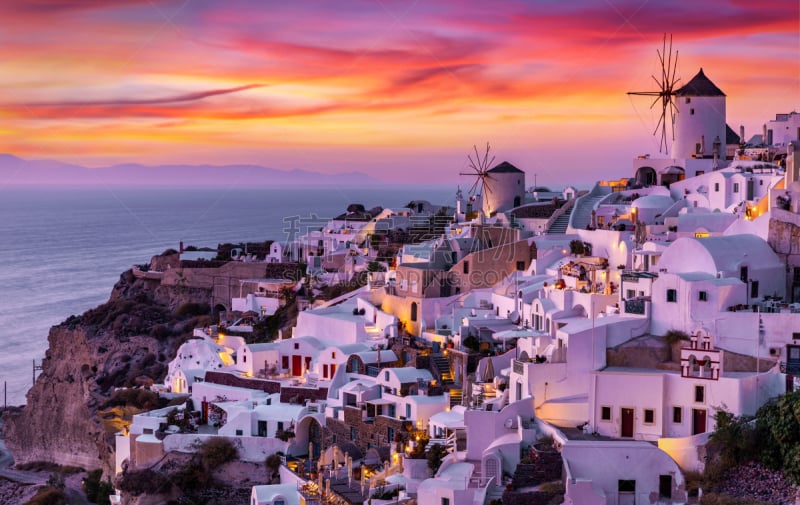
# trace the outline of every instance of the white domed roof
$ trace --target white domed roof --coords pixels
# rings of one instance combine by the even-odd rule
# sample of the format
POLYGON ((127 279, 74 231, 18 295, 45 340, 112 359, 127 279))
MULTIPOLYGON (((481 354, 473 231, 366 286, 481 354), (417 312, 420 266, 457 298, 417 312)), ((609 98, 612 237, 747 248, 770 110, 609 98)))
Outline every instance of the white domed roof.
POLYGON ((674 200, 668 196, 656 195, 648 195, 637 199, 632 203, 632 207, 643 209, 666 209, 674 204, 674 200))

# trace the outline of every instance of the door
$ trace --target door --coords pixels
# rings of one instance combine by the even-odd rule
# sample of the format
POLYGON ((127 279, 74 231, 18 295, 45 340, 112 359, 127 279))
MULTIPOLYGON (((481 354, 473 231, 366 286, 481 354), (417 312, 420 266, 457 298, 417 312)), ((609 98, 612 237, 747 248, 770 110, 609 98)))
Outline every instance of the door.
POLYGON ((621 437, 627 437, 632 438, 634 433, 634 409, 630 408, 621 408, 621 437))
POLYGON ((258 436, 262 437, 266 437, 267 435, 267 421, 258 420, 258 436))
POLYGON ((693 409, 692 430, 693 435, 701 434, 706 432, 706 410, 702 409, 693 409))
POLYGON ((618 496, 617 505, 636 505, 636 481, 632 479, 630 480, 618 480, 618 496))
POLYGON ((302 360, 301 356, 297 355, 292 355, 292 375, 297 376, 302 376, 302 360))

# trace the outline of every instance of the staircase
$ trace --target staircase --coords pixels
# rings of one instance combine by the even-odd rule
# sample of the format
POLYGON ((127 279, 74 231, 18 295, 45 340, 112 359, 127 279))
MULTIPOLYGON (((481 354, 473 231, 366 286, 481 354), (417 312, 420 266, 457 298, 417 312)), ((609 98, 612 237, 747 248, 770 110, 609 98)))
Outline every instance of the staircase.
POLYGON ((585 229, 591 222, 591 213, 597 203, 604 198, 611 192, 610 188, 604 187, 596 187, 592 192, 580 198, 575 204, 570 224, 572 228, 576 230, 585 229))
POLYGON ((547 231, 548 234, 566 234, 572 212, 574 208, 574 205, 569 207, 564 213, 555 219, 547 231))
POLYGON ((435 354, 431 356, 432 363, 438 375, 442 385, 445 386, 453 384, 453 376, 450 367, 449 360, 441 354, 435 354))
POLYGON ((461 389, 452 389, 448 392, 450 392, 450 407, 462 405, 463 397, 463 393, 461 389))

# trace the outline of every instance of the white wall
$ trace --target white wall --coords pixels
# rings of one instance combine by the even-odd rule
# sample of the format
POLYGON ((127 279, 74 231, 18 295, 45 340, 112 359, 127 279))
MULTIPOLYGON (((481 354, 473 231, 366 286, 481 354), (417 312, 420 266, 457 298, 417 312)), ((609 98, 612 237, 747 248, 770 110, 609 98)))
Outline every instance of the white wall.
MULTIPOLYGON (((653 503, 652 492, 657 498, 659 489, 659 475, 673 475, 673 488, 672 499, 679 503, 686 503, 685 481, 678 465, 665 453, 649 443, 639 442, 594 442, 570 441, 562 447, 562 454, 573 480, 567 483, 567 488, 570 492, 565 499, 565 503, 581 504, 596 503, 618 504, 618 480, 636 480, 635 503, 653 503), (590 481, 605 495, 607 502, 591 500, 584 502, 576 500, 577 496, 571 496, 572 488, 579 481, 590 481)), ((576 491, 582 488, 578 485, 576 491)))
MULTIPOLYGON (((289 443, 274 438, 256 437, 226 437, 236 445, 239 452, 239 459, 243 461, 262 463, 265 461, 266 457, 279 451, 286 452, 289 443)), ((192 453, 196 452, 198 444, 202 444, 216 436, 214 435, 184 434, 175 434, 166 436, 163 441, 165 453, 175 451, 187 453, 192 453)))

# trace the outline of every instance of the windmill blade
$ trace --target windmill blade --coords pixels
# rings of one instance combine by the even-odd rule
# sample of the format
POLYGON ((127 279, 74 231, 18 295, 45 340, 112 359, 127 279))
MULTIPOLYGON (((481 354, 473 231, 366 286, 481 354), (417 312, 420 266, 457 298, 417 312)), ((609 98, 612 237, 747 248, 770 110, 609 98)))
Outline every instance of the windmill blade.
POLYGON ((474 195, 477 188, 481 181, 481 179, 477 177, 471 188, 469 192, 472 195, 474 195))
POLYGON ((650 106, 652 110, 660 102, 661 113, 653 133, 655 137, 660 129, 659 151, 664 150, 668 155, 667 142, 667 128, 672 128, 672 136, 674 140, 674 121, 677 110, 674 100, 675 89, 678 82, 677 73, 678 51, 673 54, 673 45, 672 34, 669 38, 669 44, 667 44, 667 34, 665 33, 662 40, 662 47, 656 50, 660 71, 660 78, 655 75, 650 75, 657 87, 657 91, 628 92, 629 95, 649 96, 655 97, 650 106), (666 119, 669 114, 669 123, 666 119))
POLYGON ((488 177, 484 177, 486 178, 483 178, 483 184, 482 182, 483 188, 487 193, 491 193, 492 192, 487 181, 488 177))

